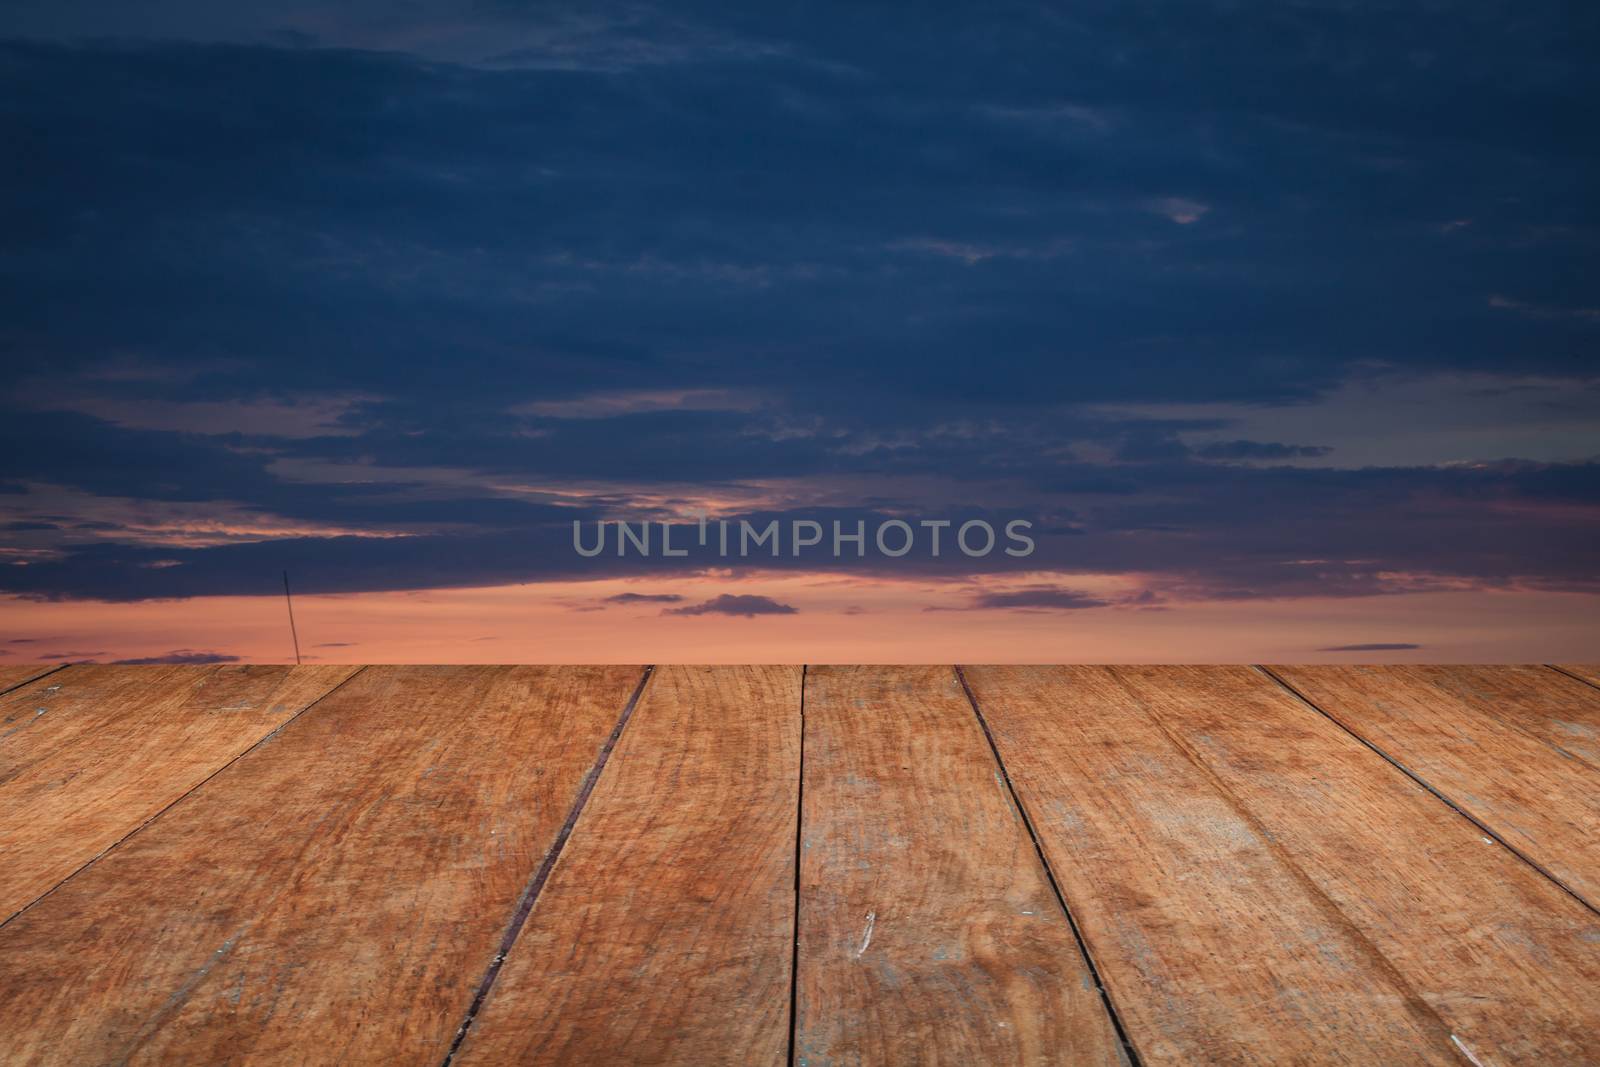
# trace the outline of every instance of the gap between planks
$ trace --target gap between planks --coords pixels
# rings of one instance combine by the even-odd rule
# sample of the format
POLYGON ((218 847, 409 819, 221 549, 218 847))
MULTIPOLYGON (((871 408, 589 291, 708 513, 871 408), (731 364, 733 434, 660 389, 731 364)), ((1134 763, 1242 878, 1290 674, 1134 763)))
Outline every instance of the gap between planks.
MULTIPOLYGON (((1 929, 51 895, 192 795, 219 775, 275 737, 287 727, 367 670, 367 665, 360 665, 357 669, 230 759, 225 762, 170 802, 131 829, 11 915, 0 921, 1 929)), ((29 684, 57 672, 50 671, 23 684, 29 684)))
POLYGON ((26 685, 36 682, 67 669, 73 665, 65 663, 43 668, 39 673, 20 678, 10 684, 0 685, 0 697, 26 685))
POLYGON ((441 1063, 441 1067, 449 1067, 460 1050, 486 1000, 566 845, 600 777, 654 674, 655 665, 647 665, 593 766, 586 776, 556 838, 524 890, 495 954, 485 972, 454 1038, 441 1063))
MULTIPOLYGON (((1578 893, 1544 866, 1504 838, 1499 832, 1464 809, 1419 774, 1322 708, 1292 684, 1265 665, 1258 665, 1253 668, 1275 683, 1303 705, 1327 720, 1381 758, 1416 784, 1541 875, 1592 913, 1600 915, 1600 908, 1578 893)), ((1588 685, 1593 684, 1548 664, 1552 670, 1588 685)))
POLYGON ((796 828, 794 854, 794 895, 791 955, 791 981, 789 1006, 788 1063, 793 1067, 797 1062, 799 967, 799 950, 801 927, 801 870, 804 834, 804 805, 803 800, 805 764, 805 702, 809 665, 802 664, 799 707, 799 741, 797 761, 796 816, 796 828))
POLYGON ((972 709, 997 766, 1013 808, 1017 812, 1035 850, 1035 854, 1050 887, 1066 919, 1115 1031, 1123 1057, 1133 1067, 1139 1067, 1141 1062, 1106 988, 1092 954, 1045 854, 1032 820, 1015 788, 987 721, 961 667, 954 664, 952 670, 972 709))
POLYGON ((1592 688, 1600 689, 1600 685, 1589 679, 1579 674, 1575 673, 1555 664, 1542 664, 1548 669, 1592 688))

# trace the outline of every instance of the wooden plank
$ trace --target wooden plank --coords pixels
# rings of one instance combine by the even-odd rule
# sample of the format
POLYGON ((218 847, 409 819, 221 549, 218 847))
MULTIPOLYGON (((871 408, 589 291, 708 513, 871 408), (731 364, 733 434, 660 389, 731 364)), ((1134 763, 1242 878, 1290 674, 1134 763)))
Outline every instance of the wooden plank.
POLYGON ((1233 1063, 1458 1063, 1448 1031, 1368 942, 1306 880, 1269 837, 1171 739, 1114 672, 1104 667, 969 667, 967 678, 1125 1029, 1144 1064, 1233 1063))
MULTIPOLYGON (((0 665, 0 693, 7 692, 59 669, 59 664, 18 664, 16 665, 0 665)), ((4 732, 5 727, 0 725, 0 733, 4 732)))
POLYGON ((354 673, 356 667, 212 666, 131 667, 82 665, 71 667, 0 697, 0 922, 22 909, 354 673))
POLYGON ((1593 907, 1600 905, 1600 692, 1557 672, 1538 667, 1317 667, 1272 667, 1275 672, 1326 714, 1397 762, 1593 907))
POLYGON ((11 1061, 65 1063, 357 1062, 438 1064, 447 1051, 528 880, 553 842, 641 673, 637 668, 374 667, 365 671, 162 815, 159 819, 0 930, 0 1025, 11 1061))
POLYGON ((461 1063, 780 1064, 787 1061, 799 772, 801 673, 800 667, 674 667, 657 670, 457 1057, 461 1063))
POLYGON ((1509 665, 1463 666, 1412 665, 1412 669, 1396 675, 1411 685, 1428 685, 1481 714, 1493 715, 1600 770, 1600 689, 1550 667, 1509 665))
POLYGON ((1117 669, 1131 691, 1258 821, 1305 877, 1353 923, 1449 1028, 1454 1042, 1484 1064, 1600 1063, 1600 917, 1344 732, 1253 670, 1235 667, 1200 669, 1117 669))
POLYGON ((1594 686, 1600 687, 1600 665, 1594 664, 1587 665, 1562 665, 1560 669, 1594 686))
POLYGON ((1121 1042, 973 711, 951 667, 812 667, 806 679, 796 1050, 797 1064, 891 1064, 915 1062, 1119 1064, 1121 1042))

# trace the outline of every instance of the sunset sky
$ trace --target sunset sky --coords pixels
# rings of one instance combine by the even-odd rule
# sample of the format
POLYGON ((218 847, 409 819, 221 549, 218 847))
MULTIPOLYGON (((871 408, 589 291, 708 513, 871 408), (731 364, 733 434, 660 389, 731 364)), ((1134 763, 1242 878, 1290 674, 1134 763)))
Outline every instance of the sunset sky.
POLYGON ((1591 3, 1431 4, 1361 0, 985 5, 417 2, 253 3, 20 0, 0 11, 0 351, 0 661, 293 659, 281 574, 291 575, 302 655, 309 661, 999 661, 1592 660, 1600 655, 1600 9, 1591 3), (613 518, 695 524, 699 515, 737 520, 1032 522, 1034 555, 709 559, 578 555, 571 525, 613 518))

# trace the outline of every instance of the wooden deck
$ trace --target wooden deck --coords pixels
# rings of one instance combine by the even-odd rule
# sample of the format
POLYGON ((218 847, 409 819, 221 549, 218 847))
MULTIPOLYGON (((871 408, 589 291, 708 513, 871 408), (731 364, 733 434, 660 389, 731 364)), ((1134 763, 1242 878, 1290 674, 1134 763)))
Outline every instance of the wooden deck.
POLYGON ((1600 667, 120 667, 0 667, 0 1063, 769 1064, 1600 1064, 1600 667))

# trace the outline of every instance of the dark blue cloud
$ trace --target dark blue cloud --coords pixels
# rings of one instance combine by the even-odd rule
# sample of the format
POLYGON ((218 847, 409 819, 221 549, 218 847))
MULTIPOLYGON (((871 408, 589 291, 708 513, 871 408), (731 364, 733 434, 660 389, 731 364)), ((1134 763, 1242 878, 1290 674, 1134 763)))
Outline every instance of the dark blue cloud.
POLYGON ((200 651, 180 649, 160 655, 114 660, 118 664, 138 665, 171 664, 206 665, 239 662, 240 656, 209 651, 200 651))
MULTIPOLYGON (((835 42, 779 20, 773 31, 805 35, 790 53, 619 70, 482 70, 364 52, 158 44, 126 47, 14 44, 7 49, 7 133, 27 148, 6 189, 13 257, 5 331, 23 366, 102 359, 109 348, 192 365, 184 391, 354 387, 419 399, 481 403, 489 383, 536 398, 615 382, 856 388, 916 402, 1304 396, 1358 363, 1577 370, 1595 333, 1583 318, 1517 316, 1490 299, 1581 311, 1580 272, 1594 264, 1594 207, 1579 175, 1594 168, 1594 143, 1576 108, 1596 88, 1552 18, 1524 46, 1530 70, 1496 93, 1440 55, 1426 64, 1386 40, 1396 23, 1326 10, 1299 26, 1264 9, 1252 21, 1188 8, 1148 19, 1108 10, 971 47, 979 26, 950 15, 944 36, 923 26, 928 54, 902 54, 900 19, 863 18, 883 38, 835 42), (1173 200, 1207 208, 1188 226, 1174 220, 1173 200), (848 53, 832 67, 813 58, 832 45, 848 53), (1149 58, 1113 60, 1112 44, 1149 58)), ((1459 42, 1463 56, 1482 60, 1488 40, 1459 42)))
POLYGON ((1262 442, 1246 440, 1211 443, 1197 450, 1197 454, 1206 459, 1237 460, 1279 460, 1326 455, 1331 449, 1321 446, 1289 445, 1277 442, 1262 442))
POLYGON ((1111 601, 1079 591, 1047 586, 1035 586, 1009 592, 980 594, 972 605, 977 608, 1027 610, 1077 610, 1109 606, 1111 601))
MULTIPOLYGON (((1600 464, 1499 464, 1452 468, 1374 468, 1357 471, 1203 464, 1183 461, 1125 467, 1133 492, 1065 494, 1021 488, 1013 511, 986 511, 941 504, 935 513, 957 523, 983 517, 998 529, 1019 512, 1034 521, 1037 550, 1032 556, 971 558, 947 550, 935 559, 926 540, 905 558, 884 558, 870 543, 864 556, 825 560, 827 569, 863 575, 936 576, 1044 570, 1071 573, 1131 573, 1164 595, 1232 598, 1363 595, 1472 586, 1600 592, 1600 540, 1594 536, 1593 501, 1600 496, 1600 464)), ((472 524, 389 537, 295 536, 196 546, 109 541, 60 543, 55 555, 0 569, 0 590, 31 596, 128 599, 278 592, 283 568, 304 592, 352 592, 617 576, 682 576, 710 569, 801 571, 820 566, 816 555, 724 557, 698 545, 693 523, 679 525, 673 541, 690 555, 671 559, 656 555, 580 557, 572 548, 572 514, 512 526, 472 524)), ((753 526, 807 519, 872 529, 890 517, 927 515, 912 494, 895 509, 811 508, 749 514, 753 526)))
MULTIPOLYGON (((1350 471, 1318 439, 1254 440, 1207 413, 1207 404, 1308 405, 1375 367, 1415 376, 1473 373, 1507 396, 1531 379, 1594 382, 1600 331, 1600 137, 1592 120, 1600 18, 1592 4, 1482 2, 1466 10, 1363 1, 1013 6, 819 6, 422 4, 403 12, 349 4, 309 25, 268 7, 170 4, 134 24, 115 6, 75 1, 0 15, 0 283, 0 488, 5 495, 1 589, 28 595, 133 598, 264 591, 285 566, 306 591, 415 588, 599 574, 676 573, 708 562, 576 561, 566 538, 570 522, 784 483, 817 515, 1028 514, 1044 533, 1037 565, 1141 574, 1163 589, 1229 596, 1368 593, 1447 582, 1593 589, 1598 443, 1557 463, 1520 463, 1481 434, 1459 467, 1424 467, 1406 460, 1350 471), (344 404, 330 426, 218 432, 94 414, 109 397, 120 408, 300 399, 344 404), (153 544, 126 509, 98 511, 85 497, 330 529, 232 544, 153 544), (656 398, 595 413, 595 393, 656 398), (699 390, 733 399, 675 406, 667 395, 699 390)), ((1012 565, 911 559, 933 574, 1012 565)))
POLYGON ((1415 650, 1422 649, 1422 645, 1414 643, 1402 643, 1385 642, 1377 643, 1356 644, 1324 647, 1317 650, 1323 652, 1357 652, 1380 651, 1415 650))
POLYGON ((762 615, 790 615, 798 613, 796 608, 761 595, 743 595, 723 594, 699 604, 676 608, 665 609, 662 614, 680 616, 723 615, 751 618, 762 615))

